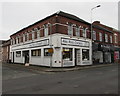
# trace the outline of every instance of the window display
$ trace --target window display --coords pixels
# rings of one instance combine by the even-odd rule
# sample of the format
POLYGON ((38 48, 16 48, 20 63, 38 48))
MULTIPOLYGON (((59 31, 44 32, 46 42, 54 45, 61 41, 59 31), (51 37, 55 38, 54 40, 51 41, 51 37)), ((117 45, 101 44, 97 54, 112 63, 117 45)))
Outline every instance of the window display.
POLYGON ((89 60, 89 49, 82 49, 82 60, 85 60, 83 61, 88 60, 89 60))
POLYGON ((35 50, 31 50, 31 55, 34 56, 41 56, 41 49, 37 49, 35 50))
POLYGON ((20 57, 21 55, 21 51, 16 51, 16 57, 20 57))
POLYGON ((72 48, 63 48, 63 60, 67 60, 72 61, 72 48))
POLYGON ((48 48, 44 49, 44 56, 52 56, 53 52, 53 48, 48 48))

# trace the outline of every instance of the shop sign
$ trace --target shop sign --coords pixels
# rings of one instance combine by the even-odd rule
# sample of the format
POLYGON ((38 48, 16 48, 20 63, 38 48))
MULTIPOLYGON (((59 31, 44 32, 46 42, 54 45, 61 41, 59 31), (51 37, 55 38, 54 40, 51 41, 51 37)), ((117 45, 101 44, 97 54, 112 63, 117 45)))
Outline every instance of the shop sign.
POLYGON ((36 41, 38 42, 33 42, 25 44, 18 45, 16 46, 12 46, 12 50, 21 49, 23 49, 35 47, 44 46, 49 44, 49 39, 44 39, 46 40, 36 41))
POLYGON ((28 47, 35 47, 39 46, 48 45, 48 40, 45 40, 41 41, 29 44, 28 47))
POLYGON ((49 53, 53 53, 53 48, 49 48, 48 51, 49 53))
POLYGON ((115 60, 119 59, 119 51, 116 51, 115 50, 114 55, 115 60))
POLYGON ((90 46, 88 41, 77 40, 73 39, 62 38, 62 44, 69 45, 77 46, 84 47, 89 47, 90 46))

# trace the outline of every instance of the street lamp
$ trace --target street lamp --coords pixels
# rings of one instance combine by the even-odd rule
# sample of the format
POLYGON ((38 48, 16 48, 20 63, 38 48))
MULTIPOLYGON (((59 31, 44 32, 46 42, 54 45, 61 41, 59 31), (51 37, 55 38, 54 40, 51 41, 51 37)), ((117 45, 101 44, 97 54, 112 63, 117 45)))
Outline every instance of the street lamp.
POLYGON ((91 41, 92 39, 92 18, 93 20, 92 15, 92 11, 97 8, 101 6, 102 5, 97 5, 99 6, 96 6, 92 8, 91 9, 91 41))
MULTIPOLYGON (((93 37, 93 33, 92 24, 93 23, 92 20, 93 19, 92 16, 92 11, 95 9, 100 7, 102 5, 98 5, 92 8, 91 9, 91 51, 92 49, 92 45, 93 39, 92 41, 93 37)), ((92 51, 91 53, 91 61, 92 59, 92 51)))

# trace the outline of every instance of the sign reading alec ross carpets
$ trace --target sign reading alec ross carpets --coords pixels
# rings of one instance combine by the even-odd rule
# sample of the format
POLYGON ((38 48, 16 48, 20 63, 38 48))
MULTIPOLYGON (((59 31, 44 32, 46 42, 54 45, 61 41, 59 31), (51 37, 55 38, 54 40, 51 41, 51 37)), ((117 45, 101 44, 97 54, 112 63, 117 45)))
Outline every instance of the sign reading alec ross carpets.
POLYGON ((49 44, 49 39, 44 39, 46 40, 43 40, 35 42, 28 43, 20 45, 12 46, 13 51, 14 50, 19 49, 31 48, 34 47, 45 46, 49 44))
POLYGON ((77 40, 73 39, 61 38, 61 43, 66 45, 70 45, 83 47, 89 47, 90 45, 88 41, 77 40))

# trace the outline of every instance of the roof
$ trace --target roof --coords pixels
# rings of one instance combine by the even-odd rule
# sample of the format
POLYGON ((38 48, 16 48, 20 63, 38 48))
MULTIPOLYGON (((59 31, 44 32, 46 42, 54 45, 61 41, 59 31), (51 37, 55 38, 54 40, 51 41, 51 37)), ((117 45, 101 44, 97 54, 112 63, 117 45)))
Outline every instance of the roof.
POLYGON ((101 27, 98 25, 93 25, 93 27, 95 27, 99 29, 104 30, 108 32, 113 33, 113 32, 103 27, 101 27))
POLYGON ((81 19, 78 17, 74 15, 66 13, 62 11, 59 11, 55 13, 49 16, 48 16, 45 18, 36 22, 35 23, 28 26, 22 29, 11 35, 12 36, 28 28, 41 22, 53 16, 57 15, 65 17, 71 19, 81 22, 85 23, 90 25, 91 24, 87 22, 82 19, 81 19))
POLYGON ((11 42, 10 39, 6 41, 5 41, 2 46, 5 47, 5 46, 9 46, 11 42))
POLYGON ((74 15, 67 13, 66 13, 62 11, 58 11, 57 14, 61 16, 69 18, 74 20, 88 24, 91 24, 87 22, 85 20, 81 19, 78 17, 74 15))

